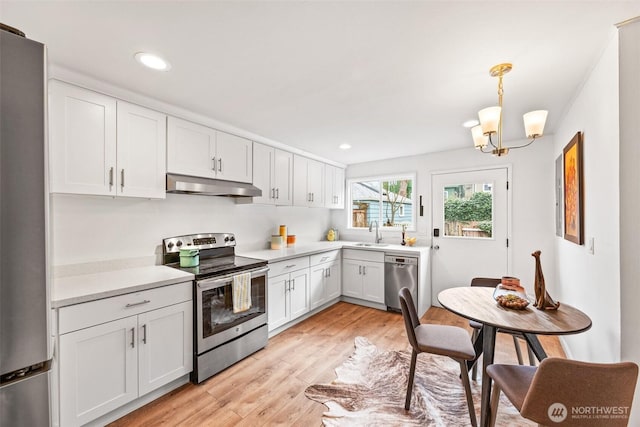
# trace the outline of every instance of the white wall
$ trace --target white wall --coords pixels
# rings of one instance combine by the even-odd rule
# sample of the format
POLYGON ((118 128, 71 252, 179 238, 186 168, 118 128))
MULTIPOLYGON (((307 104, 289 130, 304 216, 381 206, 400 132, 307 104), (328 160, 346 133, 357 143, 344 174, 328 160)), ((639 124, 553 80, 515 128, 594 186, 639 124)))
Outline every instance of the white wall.
MULTIPOLYGON (((621 359, 633 361, 640 364, 640 311, 638 305, 640 301, 640 287, 638 283, 640 276, 640 225, 639 217, 640 207, 640 194, 638 190, 640 182, 640 145, 637 140, 640 133, 640 68, 640 21, 636 21, 619 28, 620 112, 620 262, 621 328, 621 359)), ((640 386, 637 386, 633 410, 629 425, 634 426, 640 425, 640 386)))
POLYGON ((583 131, 584 197, 584 230, 585 242, 594 237, 595 254, 588 254, 587 245, 581 246, 556 237, 557 273, 554 280, 558 292, 557 298, 582 310, 592 318, 593 326, 589 332, 565 337, 569 356, 581 360, 607 362, 618 361, 620 357, 620 274, 619 228, 618 107, 618 47, 617 36, 612 32, 608 45, 563 119, 555 135, 554 156, 558 156, 577 131, 583 131))
POLYGON ((298 244, 321 240, 329 226, 329 209, 319 209, 257 205, 236 205, 232 198, 173 194, 167 194, 167 200, 132 199, 74 195, 53 195, 51 206, 53 249, 53 265, 56 266, 130 258, 159 256, 162 252, 161 245, 163 238, 184 234, 214 232, 234 232, 237 238, 237 251, 248 251, 267 248, 267 242, 272 234, 277 234, 279 224, 287 224, 289 234, 296 234, 298 244))
MULTIPOLYGON (((535 263, 531 253, 538 249, 542 251, 542 263, 545 277, 551 278, 555 275, 554 256, 555 213, 554 178, 553 136, 546 136, 529 147, 511 151, 507 157, 499 158, 480 153, 473 148, 349 165, 346 172, 347 179, 354 178, 410 172, 417 172, 417 180, 414 194, 423 196, 424 217, 418 217, 417 232, 408 234, 418 236, 418 244, 426 245, 430 244, 431 215, 431 173, 433 172, 510 164, 512 168, 512 230, 511 241, 513 258, 512 267, 512 274, 522 279, 532 293, 535 268, 535 263)), ((363 241, 373 241, 373 234, 367 231, 347 230, 348 210, 332 212, 332 221, 340 230, 342 238, 363 241)), ((384 242, 399 243, 401 239, 400 231, 383 232, 384 242)), ((553 280, 548 280, 549 292, 554 295, 553 280)), ((518 145, 525 141, 511 141, 506 145, 518 145)), ((472 145, 471 134, 468 145, 472 145)))

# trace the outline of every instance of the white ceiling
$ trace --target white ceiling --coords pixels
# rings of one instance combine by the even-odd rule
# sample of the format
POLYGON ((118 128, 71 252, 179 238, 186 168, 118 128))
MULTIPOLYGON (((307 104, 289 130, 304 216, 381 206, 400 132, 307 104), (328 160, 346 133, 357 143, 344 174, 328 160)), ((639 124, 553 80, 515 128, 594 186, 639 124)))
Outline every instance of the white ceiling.
POLYGON ((0 0, 0 21, 23 30, 29 38, 47 43, 51 63, 204 115, 282 143, 346 164, 471 146, 470 132, 460 125, 484 107, 497 104, 496 80, 488 75, 489 67, 501 62, 512 62, 515 68, 504 79, 504 133, 507 140, 524 138, 521 114, 534 109, 550 110, 545 133, 550 135, 611 36, 616 23, 640 15, 640 1, 451 1, 306 1, 233 1, 45 2, 0 0), (173 64, 170 72, 155 72, 142 68, 132 57, 138 51, 157 52, 173 64), (340 143, 349 143, 354 148, 345 152, 337 148, 340 143))

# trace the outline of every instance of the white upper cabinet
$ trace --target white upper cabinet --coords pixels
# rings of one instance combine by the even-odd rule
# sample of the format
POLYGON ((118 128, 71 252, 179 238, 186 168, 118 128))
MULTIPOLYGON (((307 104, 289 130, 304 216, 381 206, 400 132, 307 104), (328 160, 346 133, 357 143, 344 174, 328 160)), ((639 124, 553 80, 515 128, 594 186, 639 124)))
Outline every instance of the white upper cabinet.
POLYGON ((51 192, 153 198, 165 198, 166 130, 166 116, 155 111, 117 100, 108 96, 53 80, 49 84, 50 147, 49 151, 51 192))
POLYGON ((325 207, 335 209, 344 209, 345 176, 344 169, 327 164, 325 167, 325 207))
POLYGON ((253 202, 257 203, 281 205, 291 205, 293 202, 292 187, 293 171, 293 156, 291 153, 284 151, 262 144, 254 142, 253 147, 253 184, 262 190, 262 197, 253 197, 253 202))
POLYGON ((165 198, 166 191, 166 118, 164 114, 121 101, 117 101, 117 172, 116 179, 118 196, 137 197, 165 198))
POLYGON ((247 139, 243 138, 220 131, 216 131, 216 160, 218 164, 218 169, 217 178, 232 181, 252 183, 253 160, 252 149, 252 141, 247 139))
POLYGON ((252 141, 194 123, 169 116, 168 124, 167 153, 167 171, 171 173, 208 178, 214 178, 232 181, 251 183, 253 172, 252 141))
POLYGON ((294 206, 324 207, 323 195, 324 179, 324 164, 318 161, 306 158, 298 155, 294 155, 294 181, 293 185, 294 191, 294 206))
POLYGON ((107 96, 56 81, 49 81, 49 118, 50 132, 49 137, 50 183, 51 192, 104 195, 116 195, 115 181, 116 153, 116 100, 107 96))
POLYGON ((216 131, 210 128, 170 116, 168 119, 167 134, 167 172, 171 173, 194 176, 209 178, 216 178, 217 166, 215 157, 216 149, 216 131))

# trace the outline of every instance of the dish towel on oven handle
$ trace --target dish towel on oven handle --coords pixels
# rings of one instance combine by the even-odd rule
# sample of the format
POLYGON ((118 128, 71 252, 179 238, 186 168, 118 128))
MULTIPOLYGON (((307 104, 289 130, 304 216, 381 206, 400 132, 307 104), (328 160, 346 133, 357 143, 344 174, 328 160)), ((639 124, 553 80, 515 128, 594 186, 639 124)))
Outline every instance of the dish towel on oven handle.
POLYGON ((233 313, 239 313, 250 309, 252 304, 251 297, 251 273, 244 273, 233 276, 233 283, 232 293, 233 299, 233 313))

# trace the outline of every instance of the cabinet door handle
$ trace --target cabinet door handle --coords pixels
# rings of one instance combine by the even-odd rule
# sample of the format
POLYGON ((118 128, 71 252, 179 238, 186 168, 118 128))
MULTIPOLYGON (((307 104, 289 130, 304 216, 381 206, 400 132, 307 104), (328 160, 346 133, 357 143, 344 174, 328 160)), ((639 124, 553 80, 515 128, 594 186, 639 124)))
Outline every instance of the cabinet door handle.
POLYGON ((366 266, 364 266, 362 267, 363 275, 366 275, 366 266))
POLYGON ((293 288, 292 288, 295 292, 295 279, 292 280, 293 288))
POLYGON ((287 280, 286 283, 286 291, 291 291, 291 280, 287 280))
POLYGON ((111 167, 109 171, 109 185, 111 191, 112 186, 113 188, 114 182, 114 167, 111 167))
POLYGON ((130 343, 132 348, 135 348, 135 328, 131 328, 131 343, 130 343))
POLYGON ((327 277, 330 277, 331 275, 331 268, 329 268, 331 267, 327 268, 327 277))
POLYGON ((359 274, 362 274, 362 266, 359 266, 359 274))
POLYGON ((152 301, 148 300, 144 300, 139 302, 126 304, 126 306, 124 307, 128 308, 137 306, 149 303, 152 301))
POLYGON ((142 326, 143 330, 143 338, 142 340, 145 345, 147 342, 147 325, 145 324, 142 326))
POLYGON ((124 188, 125 184, 125 171, 123 168, 121 171, 121 188, 124 188))
POLYGON ((271 191, 271 198, 274 199, 275 199, 275 188, 272 188, 271 191))
POLYGON ((215 173, 216 169, 216 159, 215 155, 212 159, 212 169, 215 173))
POLYGON ((218 172, 222 172, 222 159, 220 158, 219 157, 218 162, 219 165, 218 172))
POLYGON ((279 188, 276 188, 276 197, 274 198, 279 199, 279 188))
POLYGON ((311 193, 311 201, 314 202, 314 193, 311 193))

